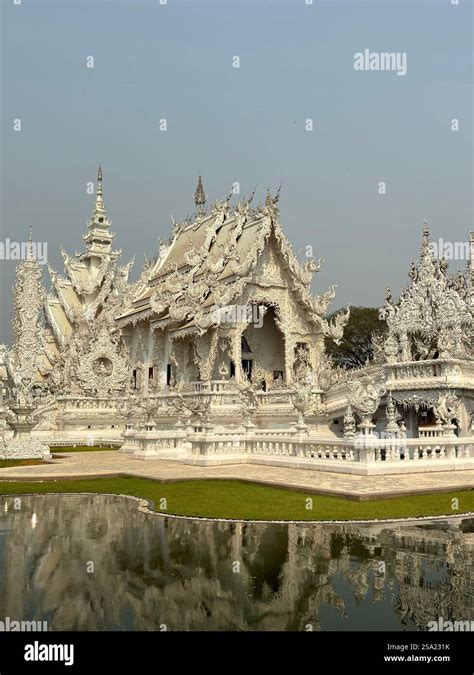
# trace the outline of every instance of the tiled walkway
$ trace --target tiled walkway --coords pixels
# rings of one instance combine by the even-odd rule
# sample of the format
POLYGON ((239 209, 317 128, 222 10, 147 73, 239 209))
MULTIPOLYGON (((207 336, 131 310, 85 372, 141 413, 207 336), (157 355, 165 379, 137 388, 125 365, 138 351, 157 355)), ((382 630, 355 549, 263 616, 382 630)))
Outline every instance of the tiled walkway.
POLYGON ((359 476, 310 470, 240 464, 229 466, 204 467, 190 466, 166 460, 155 460, 141 461, 115 451, 95 451, 89 452, 64 453, 62 459, 43 465, 5 468, 0 470, 0 480, 40 480, 125 474, 160 480, 199 479, 212 478, 245 480, 278 485, 328 494, 337 494, 358 498, 377 497, 415 493, 454 490, 465 488, 474 488, 474 470, 454 472, 438 472, 423 474, 380 476, 359 476))

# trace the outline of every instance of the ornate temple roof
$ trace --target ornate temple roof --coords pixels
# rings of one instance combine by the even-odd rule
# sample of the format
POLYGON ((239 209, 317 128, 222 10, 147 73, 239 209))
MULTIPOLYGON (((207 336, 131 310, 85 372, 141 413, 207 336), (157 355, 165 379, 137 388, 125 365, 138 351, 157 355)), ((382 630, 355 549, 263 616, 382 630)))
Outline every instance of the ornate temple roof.
POLYGON ((64 265, 64 277, 49 267, 52 291, 45 298, 44 307, 47 324, 52 336, 52 342, 45 356, 43 367, 44 372, 51 370, 52 363, 73 337, 79 325, 93 321, 106 309, 113 321, 113 314, 118 312, 124 296, 132 261, 128 265, 121 267, 116 264, 121 251, 113 251, 112 246, 115 235, 109 230, 111 222, 107 215, 103 200, 102 170, 99 166, 95 201, 87 232, 83 238, 86 244, 85 251, 71 256, 61 249, 64 265))
MULTIPOLYGON (((175 225, 170 243, 162 246, 156 258, 147 265, 136 287, 132 302, 125 313, 116 318, 121 326, 147 318, 168 324, 175 323, 174 330, 195 326, 200 333, 216 324, 216 313, 211 309, 225 306, 238 299, 247 283, 255 283, 255 272, 258 260, 272 240, 295 297, 311 321, 321 330, 330 330, 323 318, 330 299, 322 296, 313 297, 310 288, 313 275, 319 268, 312 259, 300 265, 279 223, 277 206, 279 195, 273 196, 267 194, 265 204, 252 208, 250 199, 240 201, 234 208, 230 203, 232 192, 224 201, 216 201, 208 215, 201 209, 203 189, 201 178, 198 184, 196 204, 199 208, 194 218, 175 225)), ((259 279, 259 285, 270 285, 274 282, 259 279)))

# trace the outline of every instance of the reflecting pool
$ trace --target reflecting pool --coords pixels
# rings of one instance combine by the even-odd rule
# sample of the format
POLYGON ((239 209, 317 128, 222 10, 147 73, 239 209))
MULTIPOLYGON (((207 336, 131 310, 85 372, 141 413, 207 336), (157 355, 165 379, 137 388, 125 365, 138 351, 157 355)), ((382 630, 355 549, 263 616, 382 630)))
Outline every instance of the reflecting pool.
POLYGON ((47 621, 49 630, 200 630, 240 631, 363 630, 427 630, 429 620, 474 620, 472 605, 472 556, 474 541, 474 519, 461 518, 431 521, 358 525, 217 523, 160 517, 139 511, 136 501, 120 497, 79 495, 44 495, 0 498, 0 619, 47 621))

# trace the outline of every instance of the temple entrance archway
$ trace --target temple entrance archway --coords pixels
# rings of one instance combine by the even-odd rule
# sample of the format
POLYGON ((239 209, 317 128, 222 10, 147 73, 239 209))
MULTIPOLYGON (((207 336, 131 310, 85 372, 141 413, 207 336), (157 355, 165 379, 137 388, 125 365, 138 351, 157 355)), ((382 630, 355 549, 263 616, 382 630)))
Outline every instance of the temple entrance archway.
POLYGON ((260 312, 256 313, 257 320, 251 322, 243 332, 241 339, 241 362, 243 374, 260 388, 267 389, 277 380, 283 381, 285 370, 285 358, 284 337, 277 325, 274 307, 267 307, 264 315, 260 312))

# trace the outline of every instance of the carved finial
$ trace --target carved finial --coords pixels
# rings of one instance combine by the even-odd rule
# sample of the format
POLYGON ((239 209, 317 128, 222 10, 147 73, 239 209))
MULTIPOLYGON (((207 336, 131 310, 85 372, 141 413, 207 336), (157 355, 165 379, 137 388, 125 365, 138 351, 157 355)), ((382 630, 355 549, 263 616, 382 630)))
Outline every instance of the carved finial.
POLYGON ((267 207, 271 207, 272 205, 272 199, 269 188, 267 188, 267 190, 265 202, 265 206, 267 207))
POLYGON ((273 203, 277 203, 279 200, 281 190, 282 186, 282 182, 281 182, 276 194, 273 200, 273 203))
POLYGON ((103 180, 101 163, 99 163, 98 171, 97 176, 97 187, 96 194, 102 196, 102 180, 103 180))
POLYGON ((390 304, 393 304, 393 297, 391 289, 387 287, 386 289, 385 298, 386 302, 390 304))
POLYGON ((206 201, 206 195, 204 191, 201 175, 198 175, 198 181, 197 186, 194 195, 194 200, 196 207, 201 207, 201 208, 205 205, 206 201))
POLYGON ((429 232, 429 228, 428 221, 425 219, 424 218, 423 225, 423 234, 424 238, 428 238, 430 233, 429 232))

